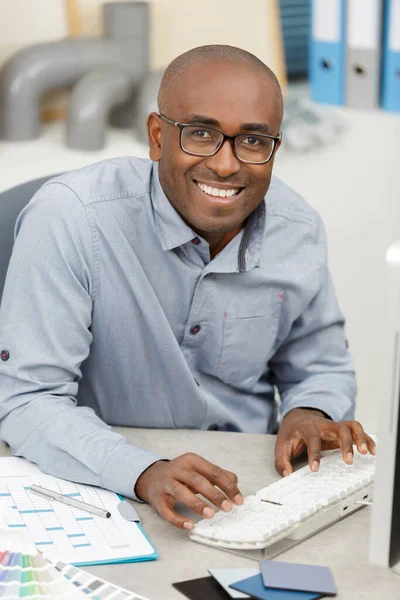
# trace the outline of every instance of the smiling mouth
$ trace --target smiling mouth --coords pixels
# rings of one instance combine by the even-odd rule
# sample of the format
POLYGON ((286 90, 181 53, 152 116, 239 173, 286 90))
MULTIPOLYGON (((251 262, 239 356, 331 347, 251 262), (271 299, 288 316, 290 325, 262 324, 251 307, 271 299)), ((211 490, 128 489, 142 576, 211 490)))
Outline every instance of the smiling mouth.
POLYGON ((224 189, 210 186, 197 181, 195 181, 196 185, 202 192, 211 197, 214 198, 232 199, 239 195, 244 188, 240 187, 233 187, 228 189, 224 189))

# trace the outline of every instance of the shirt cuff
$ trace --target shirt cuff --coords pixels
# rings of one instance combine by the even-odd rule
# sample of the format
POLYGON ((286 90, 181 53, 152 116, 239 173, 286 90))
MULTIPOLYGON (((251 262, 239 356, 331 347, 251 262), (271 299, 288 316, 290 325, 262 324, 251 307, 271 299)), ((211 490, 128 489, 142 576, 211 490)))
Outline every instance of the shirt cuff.
POLYGON ((136 495, 134 491, 137 479, 151 465, 160 460, 166 460, 164 456, 159 456, 150 452, 134 446, 128 443, 117 446, 110 455, 102 471, 101 476, 102 487, 137 501, 142 502, 136 495))
MULTIPOLYGON (((324 411, 320 408, 316 408, 316 407, 305 404, 305 405, 297 407, 296 408, 304 409, 305 410, 317 410, 326 418, 333 421, 333 419, 324 411)), ((292 410, 294 409, 289 409, 292 410)))
POLYGON ((311 399, 310 401, 303 400, 292 400, 284 405, 281 409, 281 419, 291 410, 297 408, 304 408, 315 409, 325 413, 327 417, 333 421, 338 422, 350 418, 350 419, 354 418, 349 413, 350 411, 342 406, 333 405, 331 402, 327 408, 326 402, 311 399))

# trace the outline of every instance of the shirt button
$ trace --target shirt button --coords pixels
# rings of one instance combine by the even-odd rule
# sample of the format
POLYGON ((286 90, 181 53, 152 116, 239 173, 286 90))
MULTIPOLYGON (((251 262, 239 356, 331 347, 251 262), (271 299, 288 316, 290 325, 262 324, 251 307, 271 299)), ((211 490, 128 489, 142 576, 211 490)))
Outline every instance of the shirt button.
POLYGON ((198 245, 202 242, 201 241, 198 237, 196 237, 191 240, 194 245, 198 245))
POLYGON ((8 351, 6 350, 2 350, 0 356, 1 356, 1 360, 6 361, 9 359, 10 355, 8 351))
POLYGON ((219 430, 219 426, 217 424, 213 424, 208 427, 209 432, 210 431, 215 431, 219 430))
POLYGON ((190 333, 194 335, 198 333, 201 329, 201 326, 198 324, 194 325, 190 328, 190 333))

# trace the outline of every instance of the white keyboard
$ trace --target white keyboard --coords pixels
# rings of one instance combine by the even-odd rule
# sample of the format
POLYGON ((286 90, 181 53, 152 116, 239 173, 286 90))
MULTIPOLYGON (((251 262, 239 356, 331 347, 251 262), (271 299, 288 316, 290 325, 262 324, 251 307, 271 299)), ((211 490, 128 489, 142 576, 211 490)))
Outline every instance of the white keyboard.
POLYGON ((234 550, 258 550, 274 546, 278 549, 276 554, 327 527, 371 501, 375 461, 375 456, 370 454, 362 455, 354 447, 354 463, 348 466, 343 460, 340 449, 321 457, 319 472, 313 473, 307 465, 287 477, 283 478, 245 498, 242 506, 234 506, 228 514, 219 510, 212 519, 204 519, 197 523, 189 535, 193 541, 217 547, 234 550))

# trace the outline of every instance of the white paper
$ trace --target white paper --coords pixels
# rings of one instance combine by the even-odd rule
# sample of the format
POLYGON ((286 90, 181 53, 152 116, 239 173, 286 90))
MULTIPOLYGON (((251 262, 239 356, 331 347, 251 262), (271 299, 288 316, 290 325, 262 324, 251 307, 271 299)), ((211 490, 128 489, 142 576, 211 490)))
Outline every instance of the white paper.
POLYGON ((0 528, 0 551, 17 552, 24 554, 33 556, 37 553, 37 549, 30 537, 27 536, 24 532, 16 530, 0 528))
POLYGON ((236 599, 249 598, 251 597, 249 595, 229 587, 230 585, 258 574, 260 574, 260 569, 256 568, 236 568, 228 569, 218 568, 216 569, 208 569, 209 573, 214 577, 231 597, 236 599))
POLYGON ((341 0, 313 0, 312 24, 313 38, 319 41, 332 42, 338 42, 341 37, 342 8, 342 4, 341 0))
POLYGON ((41 475, 42 473, 35 464, 30 462, 25 459, 17 457, 1 457, 0 464, 0 477, 16 476, 37 475, 41 475))
POLYGON ((355 49, 377 49, 380 47, 381 27, 381 4, 380 0, 348 0, 347 25, 348 29, 347 38, 347 42, 349 46, 355 49))
POLYGON ((0 526, 25 532, 50 561, 58 560, 79 565, 90 562, 109 561, 140 556, 152 555, 154 550, 136 523, 126 521, 120 514, 118 508, 120 500, 117 494, 100 488, 71 482, 42 473, 36 466, 21 458, 0 458, 0 498, 7 501, 7 506, 2 509, 0 526), (65 494, 73 494, 77 499, 111 511, 111 518, 100 517, 57 501, 50 501, 31 492, 29 488, 32 483, 65 494))
POLYGON ((391 9, 389 17, 390 20, 389 25, 389 46, 392 51, 400 51, 400 0, 392 0, 391 5, 391 9))

